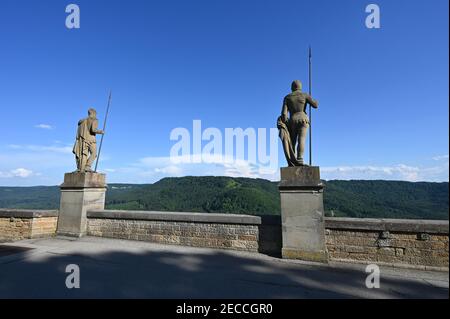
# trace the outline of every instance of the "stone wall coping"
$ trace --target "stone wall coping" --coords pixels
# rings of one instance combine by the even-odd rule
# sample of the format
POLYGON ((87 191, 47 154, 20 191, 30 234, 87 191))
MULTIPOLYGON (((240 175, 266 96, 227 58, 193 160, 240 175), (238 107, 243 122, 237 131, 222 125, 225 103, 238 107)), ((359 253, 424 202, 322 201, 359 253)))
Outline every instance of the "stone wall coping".
POLYGON ((32 218, 53 217, 58 217, 60 211, 56 210, 43 210, 21 209, 4 209, 0 208, 0 218, 12 218, 10 217, 19 218, 32 218))
POLYGON ((114 210, 91 210, 86 213, 88 218, 118 219, 137 220, 167 221, 180 222, 193 222, 208 223, 231 224, 261 225, 261 217, 249 215, 227 214, 205 213, 181 212, 170 212, 148 211, 136 211, 114 210))
POLYGON ((429 220, 395 219, 385 219, 363 218, 352 218, 330 217, 325 217, 325 228, 332 229, 358 230, 379 231, 405 232, 412 233, 424 233, 447 234, 449 233, 449 220, 429 220))
POLYGON ((73 172, 64 174, 64 182, 60 187, 62 190, 67 189, 75 189, 96 188, 106 188, 106 176, 105 174, 89 172, 90 173, 73 172))

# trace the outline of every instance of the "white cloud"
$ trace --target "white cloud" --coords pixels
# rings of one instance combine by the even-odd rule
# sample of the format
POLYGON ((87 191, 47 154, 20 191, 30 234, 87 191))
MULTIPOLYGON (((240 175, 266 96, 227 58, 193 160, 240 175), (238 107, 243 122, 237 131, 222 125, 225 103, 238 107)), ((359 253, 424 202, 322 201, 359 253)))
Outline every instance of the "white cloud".
POLYGON ((110 173, 109 180, 113 179, 116 182, 127 182, 144 183, 155 182, 164 177, 195 176, 223 176, 238 177, 261 178, 269 179, 274 181, 279 179, 278 169, 272 170, 250 162, 245 160, 234 160, 229 157, 216 156, 210 155, 205 157, 205 154, 201 163, 193 163, 190 156, 180 156, 175 158, 167 157, 145 157, 125 167, 117 168, 108 168, 103 171, 110 173))
MULTIPOLYGON (((128 166, 117 169, 110 177, 117 181, 126 182, 120 179, 132 180, 142 182, 154 182, 164 177, 191 176, 206 176, 204 175, 239 177, 262 178, 274 181, 279 180, 279 169, 274 170, 245 160, 233 160, 232 158, 217 156, 203 157, 203 162, 197 163, 193 163, 190 156, 181 156, 176 158, 164 157, 145 157, 128 166)), ((321 167, 322 178, 328 180, 337 179, 346 180, 355 179, 372 180, 377 179, 411 181, 433 181, 437 182, 448 181, 449 168, 448 161, 442 161, 437 165, 427 167, 402 164, 398 164, 385 166, 375 165, 339 166, 321 167)))
POLYGON ((56 185, 61 183, 65 172, 74 170, 75 164, 74 157, 71 153, 72 147, 54 144, 52 145, 9 145, 4 149, 0 149, 0 170, 1 184, 5 186, 22 186, 45 185, 56 185), (23 168, 26 170, 17 170, 17 168, 23 168))
POLYGON ((448 154, 446 155, 442 155, 434 156, 432 159, 436 161, 441 161, 446 160, 448 161, 449 159, 449 155, 448 154))
POLYGON ((40 124, 33 126, 36 128, 49 130, 53 129, 53 126, 48 124, 40 124))
POLYGON ((172 176, 189 175, 215 175, 235 177, 266 178, 273 179, 278 179, 277 169, 273 170, 256 163, 250 162, 246 160, 237 160, 232 157, 224 155, 225 156, 206 154, 200 155, 171 157, 148 157, 140 159, 139 162, 143 167, 155 168, 154 172, 168 174, 172 176), (192 158, 197 158, 200 162, 193 162, 192 158))
POLYGON ((22 178, 27 178, 32 176, 36 174, 31 170, 23 168, 18 168, 16 169, 15 169, 5 172, 0 171, 0 178, 17 178, 15 177, 22 178))
POLYGON ((345 180, 354 179, 365 179, 370 180, 376 179, 399 180, 415 182, 418 181, 433 181, 437 182, 444 181, 448 181, 449 168, 448 162, 438 166, 427 167, 411 166, 403 164, 399 164, 391 166, 348 166, 326 167, 321 167, 322 178, 329 180, 330 179, 341 179, 345 180))
POLYGON ((171 166, 168 166, 160 168, 156 168, 153 170, 157 173, 167 174, 173 176, 181 176, 183 172, 183 169, 180 167, 173 165, 169 165, 171 166))
POLYGON ((42 145, 23 145, 11 144, 10 143, 9 148, 17 150, 22 150, 36 152, 52 152, 68 154, 68 153, 72 153, 72 146, 62 146, 52 145, 48 146, 42 145))

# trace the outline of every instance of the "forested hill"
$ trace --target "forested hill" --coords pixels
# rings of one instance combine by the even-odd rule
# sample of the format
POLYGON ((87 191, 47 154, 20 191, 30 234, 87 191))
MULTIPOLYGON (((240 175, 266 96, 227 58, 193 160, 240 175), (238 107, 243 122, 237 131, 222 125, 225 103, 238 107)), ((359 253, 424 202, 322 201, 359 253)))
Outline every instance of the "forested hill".
MULTIPOLYGON (((153 184, 138 185, 134 184, 110 184, 106 197, 108 209, 178 211, 259 214, 280 214, 280 201, 277 187, 277 183, 261 179, 221 177, 182 177, 180 178, 165 178, 153 184)), ((401 218, 434 219, 448 219, 449 213, 449 186, 447 182, 443 183, 384 181, 379 180, 373 181, 336 181, 325 181, 326 188, 324 193, 326 214, 330 216, 401 218)), ((0 187, 0 208, 19 208, 52 209, 59 208, 59 187, 0 187)))

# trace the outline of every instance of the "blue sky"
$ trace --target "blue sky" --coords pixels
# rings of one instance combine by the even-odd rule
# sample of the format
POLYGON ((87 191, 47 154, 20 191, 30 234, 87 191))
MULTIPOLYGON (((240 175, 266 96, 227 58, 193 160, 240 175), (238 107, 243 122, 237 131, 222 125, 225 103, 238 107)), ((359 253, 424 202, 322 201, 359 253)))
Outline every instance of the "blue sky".
MULTIPOLYGON (((332 1, 252 1, 225 0, 157 1, 50 0, 36 1, 1 0, 0 5, 0 137, 0 185, 53 185, 61 183, 64 173, 76 169, 71 151, 78 121, 92 105, 96 108, 102 125, 109 88, 114 94, 99 170, 107 172, 109 182, 154 182, 165 176, 201 175, 223 175, 261 177, 277 180, 278 174, 260 175, 243 162, 232 166, 219 164, 172 164, 168 158, 174 142, 169 139, 171 130, 180 126, 192 130, 192 120, 201 120, 203 128, 274 128, 280 111, 282 99, 289 92, 291 80, 301 79, 307 91, 307 47, 313 47, 313 94, 320 102, 319 109, 313 113, 314 164, 321 166, 322 177, 329 179, 374 179, 448 181, 449 85, 448 1, 364 1, 354 0, 332 1), (81 28, 69 30, 65 26, 65 8, 70 2, 79 5, 81 12, 81 28), (381 29, 367 29, 365 7, 370 3, 378 4, 381 11, 381 29)), ((285 165, 280 143, 278 147, 279 165, 285 165)))

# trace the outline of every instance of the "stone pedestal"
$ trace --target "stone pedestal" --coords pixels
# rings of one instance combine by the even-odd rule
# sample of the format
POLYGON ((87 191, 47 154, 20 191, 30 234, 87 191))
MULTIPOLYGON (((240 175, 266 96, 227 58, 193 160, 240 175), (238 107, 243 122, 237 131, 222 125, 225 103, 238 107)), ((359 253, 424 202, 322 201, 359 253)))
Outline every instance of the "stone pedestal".
POLYGON ((328 255, 325 240, 324 216, 323 195, 323 185, 320 179, 320 174, 319 167, 305 166, 291 167, 281 168, 281 180, 279 187, 281 202, 282 232, 282 257, 288 259, 299 259, 303 260, 328 263, 328 255))
POLYGON ((61 192, 60 207, 57 230, 57 234, 60 235, 75 237, 81 237, 85 235, 87 230, 87 210, 103 210, 105 205, 105 197, 106 189, 105 174, 93 173, 83 173, 76 172, 72 173, 66 173, 64 177, 64 183, 60 186, 61 192))

